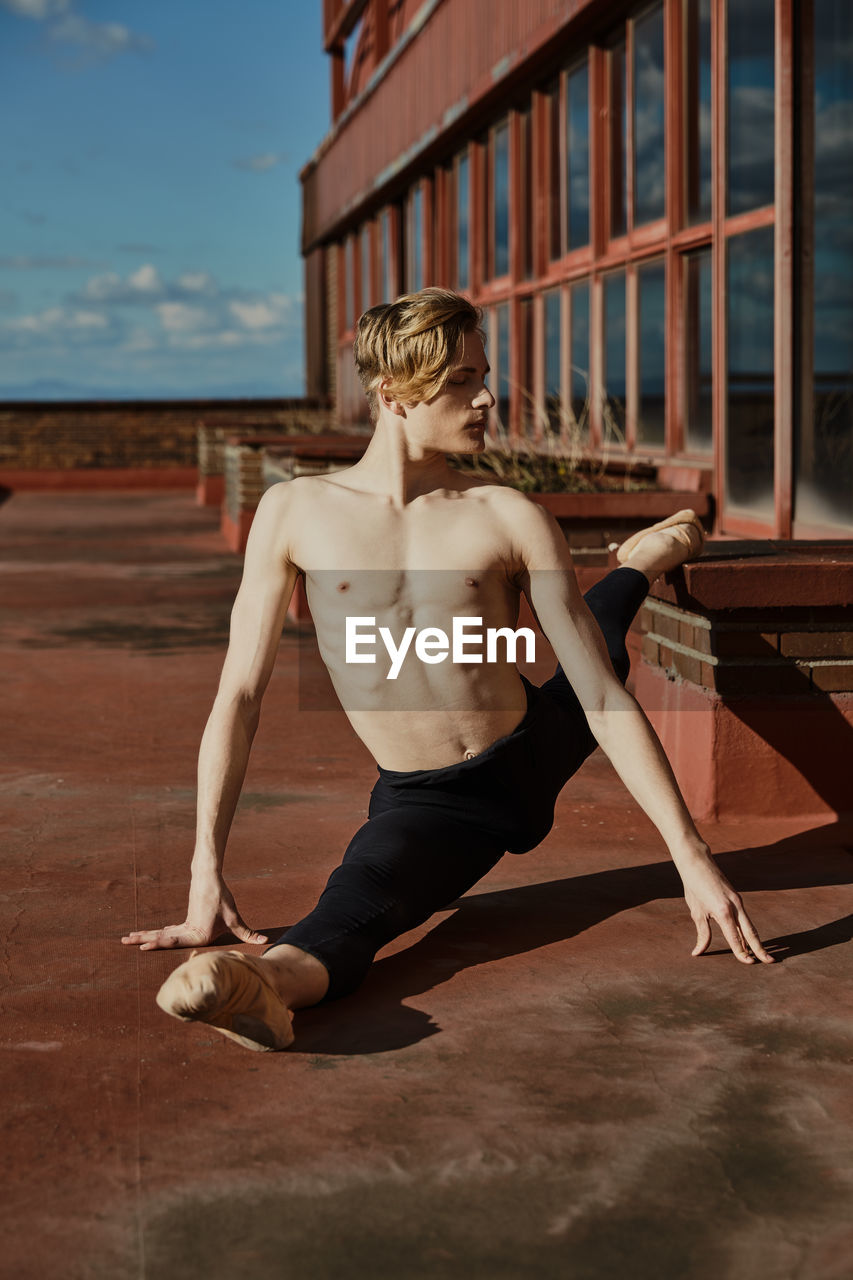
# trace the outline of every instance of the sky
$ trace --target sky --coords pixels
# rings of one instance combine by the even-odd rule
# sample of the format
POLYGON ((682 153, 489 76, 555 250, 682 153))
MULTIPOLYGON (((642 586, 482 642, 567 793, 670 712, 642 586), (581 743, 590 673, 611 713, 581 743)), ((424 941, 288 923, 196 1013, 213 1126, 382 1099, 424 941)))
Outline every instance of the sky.
POLYGON ((299 250, 300 192, 298 173, 329 129, 329 73, 322 47, 322 0, 0 0, 0 399, 303 395, 303 270, 299 250))

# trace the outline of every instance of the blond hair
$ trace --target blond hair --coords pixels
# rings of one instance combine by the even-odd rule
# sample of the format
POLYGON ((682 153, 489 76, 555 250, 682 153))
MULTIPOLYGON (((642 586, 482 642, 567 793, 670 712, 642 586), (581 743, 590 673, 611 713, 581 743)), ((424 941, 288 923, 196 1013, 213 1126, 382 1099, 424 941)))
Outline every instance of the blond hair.
POLYGON ((472 331, 484 336, 481 326, 483 311, 461 295, 446 289, 430 287, 370 308, 359 318, 354 345, 354 355, 357 373, 369 401, 371 420, 376 420, 378 409, 377 391, 380 383, 387 378, 386 394, 404 403, 415 403, 430 399, 441 389, 454 362, 460 358, 465 335, 472 331))

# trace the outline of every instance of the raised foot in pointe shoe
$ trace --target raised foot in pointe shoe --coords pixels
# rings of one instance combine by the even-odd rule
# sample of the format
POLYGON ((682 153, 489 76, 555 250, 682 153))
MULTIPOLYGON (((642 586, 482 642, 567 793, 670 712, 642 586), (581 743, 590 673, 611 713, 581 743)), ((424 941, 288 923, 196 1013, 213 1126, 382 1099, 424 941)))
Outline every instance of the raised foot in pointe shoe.
POLYGON ((704 543, 704 531, 697 513, 691 509, 683 509, 673 515, 639 531, 632 535, 616 549, 616 558, 620 564, 624 564, 647 535, 667 531, 672 537, 683 545, 687 552, 685 560, 693 559, 701 553, 704 543))
POLYGON ((257 1051, 275 1051, 287 1048, 293 1042, 292 1017, 259 959, 234 951, 208 953, 195 953, 166 979, 156 997, 157 1004, 166 1013, 183 1021, 197 1021, 207 1024, 244 1047, 257 1051))

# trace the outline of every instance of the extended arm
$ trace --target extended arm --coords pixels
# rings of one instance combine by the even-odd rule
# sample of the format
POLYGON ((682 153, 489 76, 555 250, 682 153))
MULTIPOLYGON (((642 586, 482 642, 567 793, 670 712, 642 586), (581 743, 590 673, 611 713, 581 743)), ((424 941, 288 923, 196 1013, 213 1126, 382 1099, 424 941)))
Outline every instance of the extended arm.
POLYGON ((298 572, 288 556, 288 527, 292 499, 287 484, 271 488, 261 500, 249 536, 241 585, 232 610, 229 644, 216 697, 201 742, 198 765, 197 824, 187 916, 182 924, 129 933, 121 941, 146 949, 205 945, 226 928, 243 942, 267 941, 244 924, 222 875, 226 844, 246 773, 251 746, 259 722, 261 702, 271 674, 286 612, 298 572))
POLYGON ((568 548, 555 520, 539 508, 528 503, 515 522, 518 558, 523 566, 521 583, 533 610, 585 712, 591 730, 628 789, 660 831, 683 882, 686 900, 698 932, 694 956, 706 951, 711 939, 710 920, 715 918, 738 960, 752 964, 753 955, 765 963, 773 961, 762 945, 738 895, 716 866, 688 811, 662 747, 639 705, 614 676, 601 632, 585 604, 577 584, 568 548))

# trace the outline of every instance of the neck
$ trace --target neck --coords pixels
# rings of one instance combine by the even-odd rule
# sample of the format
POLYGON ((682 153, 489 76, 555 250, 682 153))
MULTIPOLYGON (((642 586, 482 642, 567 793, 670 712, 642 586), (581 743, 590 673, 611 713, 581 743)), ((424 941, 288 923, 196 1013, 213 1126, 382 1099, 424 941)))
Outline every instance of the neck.
POLYGON ((395 506, 402 508, 416 498, 445 486, 455 475, 441 452, 426 449, 407 438, 402 420, 395 415, 381 413, 372 438, 362 459, 351 469, 358 473, 360 484, 369 491, 387 496, 395 506))

